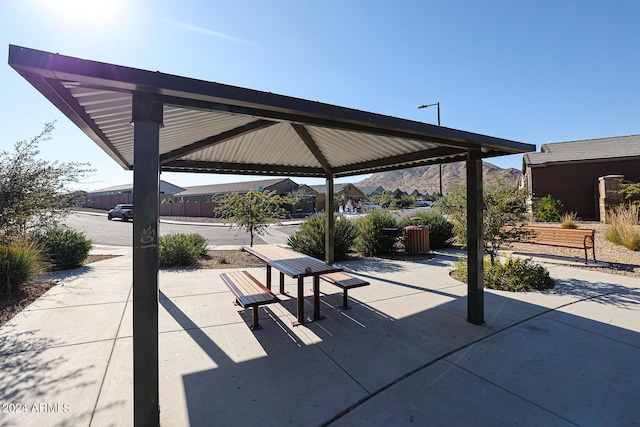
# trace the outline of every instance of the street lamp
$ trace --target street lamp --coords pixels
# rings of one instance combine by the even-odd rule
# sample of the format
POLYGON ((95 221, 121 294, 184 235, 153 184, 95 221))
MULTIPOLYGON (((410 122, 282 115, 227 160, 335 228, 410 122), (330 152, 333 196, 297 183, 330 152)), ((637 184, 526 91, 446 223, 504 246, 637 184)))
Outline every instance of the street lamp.
MULTIPOLYGON (((436 103, 420 105, 418 108, 419 109, 427 108, 433 106, 437 106, 438 122, 438 126, 442 125, 441 124, 440 119, 440 103, 438 102, 436 103)), ((439 193, 441 197, 443 195, 442 186, 442 166, 443 165, 439 164, 439 193)))

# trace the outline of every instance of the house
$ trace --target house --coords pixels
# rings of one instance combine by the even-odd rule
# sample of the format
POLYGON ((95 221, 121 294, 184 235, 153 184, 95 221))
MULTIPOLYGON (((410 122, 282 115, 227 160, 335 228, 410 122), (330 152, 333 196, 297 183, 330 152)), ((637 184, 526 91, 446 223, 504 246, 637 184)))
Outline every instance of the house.
POLYGON ((600 200, 605 198, 606 194, 600 194, 599 187, 600 178, 611 176, 622 176, 626 180, 640 182, 640 135, 626 136, 545 144, 541 146, 540 152, 524 154, 520 187, 527 189, 529 196, 529 205, 530 209, 543 197, 549 195, 563 202, 566 212, 576 212, 579 217, 585 219, 600 219, 600 200))
POLYGON ((216 195, 236 193, 242 194, 247 193, 250 189, 261 191, 274 191, 279 195, 285 195, 297 191, 300 186, 289 178, 277 178, 275 179, 259 180, 217 184, 193 186, 189 187, 183 191, 175 194, 176 198, 175 202, 183 201, 206 203, 211 202, 212 197, 216 195))
MULTIPOLYGON (((175 203, 194 204, 205 204, 198 210, 204 213, 198 214, 194 206, 188 206, 189 216, 201 216, 205 213, 207 214, 203 216, 212 216, 213 206, 209 206, 213 201, 214 196, 218 195, 235 193, 244 194, 250 190, 267 191, 274 191, 278 195, 285 196, 295 192, 301 187, 289 178, 277 178, 275 179, 259 180, 217 184, 194 186, 189 187, 183 191, 176 193, 173 202, 175 203)), ((305 209, 311 209, 315 205, 312 193, 307 195, 308 196, 304 206, 284 206, 292 216, 296 216, 305 209)), ((306 213, 311 211, 304 211, 306 213)))
POLYGON ((421 200, 423 198, 423 194, 421 193, 416 189, 409 195, 412 197, 416 199, 417 200, 421 200))
MULTIPOLYGON (((354 211, 364 198, 365 194, 357 187, 353 184, 349 183, 344 183, 340 184, 336 183, 334 186, 334 212, 345 211, 347 212, 354 211)), ((326 185, 316 185, 310 187, 318 193, 317 204, 319 211, 324 210, 326 194, 326 185)))
MULTIPOLYGON (((109 209, 118 204, 133 204, 133 184, 123 184, 88 192, 84 206, 99 209, 109 209)), ((172 184, 166 181, 160 180, 160 191, 161 199, 168 197, 171 198, 177 193, 185 190, 185 188, 172 184)))
POLYGON ((385 191, 385 189, 381 186, 359 186, 358 188, 362 191, 364 195, 366 200, 371 200, 372 197, 376 197, 382 195, 385 191))
POLYGON ((399 188, 396 189, 396 190, 392 192, 393 197, 398 198, 402 198, 402 197, 407 195, 407 193, 399 188))

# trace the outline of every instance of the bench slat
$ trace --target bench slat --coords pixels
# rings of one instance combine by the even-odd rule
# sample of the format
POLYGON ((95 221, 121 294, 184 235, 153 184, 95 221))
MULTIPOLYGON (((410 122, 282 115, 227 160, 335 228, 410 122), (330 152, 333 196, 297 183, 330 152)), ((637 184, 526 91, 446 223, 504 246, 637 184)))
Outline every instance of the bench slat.
POLYGON ((595 229, 570 229, 551 227, 525 226, 521 228, 532 233, 518 239, 519 242, 526 243, 550 246, 584 249, 585 253, 585 265, 588 261, 587 254, 587 249, 592 249, 595 262, 595 229))
POLYGON ((258 314, 257 310, 260 305, 275 303, 280 301, 278 297, 274 294, 247 271, 233 272, 223 273, 219 275, 225 283, 234 294, 238 303, 244 308, 253 308, 253 319, 251 329, 257 329, 260 327, 258 323, 258 314))

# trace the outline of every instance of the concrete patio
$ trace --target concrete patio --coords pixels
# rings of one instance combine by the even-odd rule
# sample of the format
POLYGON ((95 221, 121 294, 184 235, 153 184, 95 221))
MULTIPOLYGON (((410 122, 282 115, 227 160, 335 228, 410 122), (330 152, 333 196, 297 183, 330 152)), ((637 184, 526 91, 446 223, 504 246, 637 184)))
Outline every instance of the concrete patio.
MULTIPOLYGON (((260 308, 261 331, 249 330, 251 313, 232 304, 234 298, 218 276, 223 270, 167 270, 160 272, 160 388, 161 422, 163 426, 260 426, 539 425, 639 425, 640 365, 640 291, 637 279, 600 273, 562 265, 547 265, 558 286, 551 292, 529 293, 485 292, 485 324, 479 327, 466 321, 466 286, 448 277, 450 266, 457 258, 457 251, 441 251, 433 258, 413 262, 373 259, 342 263, 347 270, 371 281, 371 286, 350 290, 352 310, 340 310, 341 292, 329 284, 321 284, 324 320, 295 327, 295 299, 284 294, 282 303, 260 308)), ((132 250, 111 248, 111 252, 126 254, 57 275, 61 282, 0 329, 0 426, 131 426, 133 417, 132 362, 132 250)), ((295 282, 289 279, 286 283, 288 294, 295 297, 295 282)), ((264 268, 249 269, 257 278, 264 278, 264 268)), ((307 311, 311 312, 311 289, 307 289, 307 311)))

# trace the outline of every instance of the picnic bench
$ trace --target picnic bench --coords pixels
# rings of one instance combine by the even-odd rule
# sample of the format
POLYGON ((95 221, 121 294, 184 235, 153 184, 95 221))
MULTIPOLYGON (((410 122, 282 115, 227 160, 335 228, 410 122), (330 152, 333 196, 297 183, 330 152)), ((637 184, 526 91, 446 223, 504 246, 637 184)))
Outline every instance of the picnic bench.
POLYGON ((595 250, 595 229, 571 229, 554 227, 526 226, 523 229, 530 232, 518 239, 519 242, 550 246, 583 249, 585 254, 585 264, 588 264, 588 249, 592 250, 594 262, 596 261, 595 250))
POLYGON ((225 283, 234 294, 236 298, 235 302, 244 308, 252 308, 252 324, 250 328, 253 330, 260 329, 258 318, 258 307, 261 305, 280 302, 279 298, 275 295, 247 271, 240 271, 238 272, 229 272, 220 274, 220 276, 225 283))
POLYGON ((342 309, 349 309, 350 307, 348 304, 348 289, 369 285, 370 283, 361 279, 344 272, 335 272, 321 275, 320 278, 325 281, 339 287, 343 290, 343 302, 342 309))

